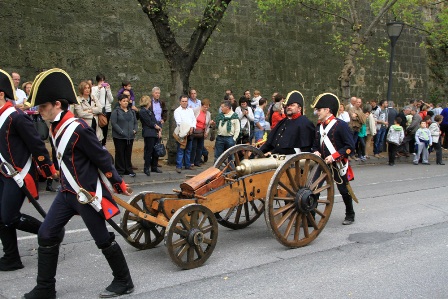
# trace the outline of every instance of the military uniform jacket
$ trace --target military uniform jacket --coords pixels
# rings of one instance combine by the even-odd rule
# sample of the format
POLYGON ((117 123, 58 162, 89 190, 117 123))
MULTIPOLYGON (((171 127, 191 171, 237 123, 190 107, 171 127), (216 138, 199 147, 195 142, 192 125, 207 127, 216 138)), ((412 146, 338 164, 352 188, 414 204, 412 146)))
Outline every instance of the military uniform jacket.
MULTIPOLYGON (((23 178, 28 189, 34 198, 38 197, 37 187, 38 171, 36 163, 39 167, 41 175, 48 177, 57 172, 56 171, 44 143, 40 138, 39 134, 35 128, 33 122, 29 116, 19 109, 14 108, 15 112, 11 113, 6 119, 0 129, 0 152, 4 159, 15 168, 19 172, 24 168, 31 154, 33 162, 27 175, 23 178)), ((4 111, 13 106, 11 102, 7 102, 0 110, 0 116, 4 111)))
POLYGON ((269 134, 266 143, 260 148, 264 153, 268 152, 282 154, 295 154, 295 148, 299 148, 303 151, 310 151, 313 144, 315 128, 312 122, 305 116, 303 115, 291 119, 287 118, 282 119, 269 134))
MULTIPOLYGON (((337 121, 331 128, 327 134, 336 151, 332 156, 335 161, 340 159, 347 158, 354 149, 354 143, 351 131, 347 123, 343 121, 332 116, 323 123, 324 130, 333 118, 337 121)), ((331 154, 323 141, 321 144, 321 138, 320 129, 321 123, 319 122, 316 127, 315 138, 312 151, 319 151, 323 159, 331 154)))
MULTIPOLYGON (((117 193, 122 193, 126 188, 125 183, 117 172, 112 163, 110 155, 102 146, 91 127, 87 125, 85 121, 77 119, 78 125, 71 136, 62 156, 62 160, 79 186, 93 194, 95 193, 99 174, 98 170, 104 173, 117 193)), ((61 120, 53 122, 51 126, 51 133, 54 138, 59 129, 65 122, 75 116, 69 111, 61 113, 61 120)), ((76 193, 67 180, 65 172, 61 171, 61 192, 67 192, 76 193)), ((103 197, 114 203, 112 196, 107 187, 101 181, 103 197)), ((64 135, 62 132, 55 141, 56 149, 64 135)), ((61 154, 57 151, 55 151, 57 156, 61 154)), ((53 161, 57 161, 55 156, 53 161)))

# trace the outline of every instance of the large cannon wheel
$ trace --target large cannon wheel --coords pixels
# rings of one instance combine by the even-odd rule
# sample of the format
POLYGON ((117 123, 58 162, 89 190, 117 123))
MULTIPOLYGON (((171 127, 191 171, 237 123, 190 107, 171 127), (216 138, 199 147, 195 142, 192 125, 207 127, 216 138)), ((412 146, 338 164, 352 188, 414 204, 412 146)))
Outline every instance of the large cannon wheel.
MULTIPOLYGON (((258 219, 264 211, 264 200, 253 200, 255 201, 246 202, 240 205, 215 213, 216 218, 219 224, 225 227, 233 229, 241 229, 247 227, 258 219)), ((228 166, 228 170, 231 172, 236 172, 236 166, 240 165, 241 159, 260 158, 264 157, 263 152, 259 149, 250 145, 240 144, 232 147, 225 151, 218 159, 213 166, 221 170, 228 166)))
POLYGON ((291 157, 275 172, 271 180, 267 193, 265 205, 266 212, 265 217, 268 228, 281 244, 293 248, 305 246, 315 239, 324 228, 329 219, 332 209, 334 201, 334 184, 332 174, 330 169, 320 157, 310 153, 302 153, 291 157))
MULTIPOLYGON (((163 227, 148 221, 142 219, 126 209, 123 215, 121 225, 122 229, 131 236, 134 242, 130 242, 126 240, 128 243, 137 248, 142 250, 152 248, 156 246, 163 240, 165 231, 165 227, 163 227)), ((128 203, 142 212, 156 216, 151 213, 146 206, 145 201, 145 196, 146 192, 141 192, 134 197, 129 200, 128 203)))
POLYGON ((191 269, 201 266, 211 255, 217 243, 218 231, 218 225, 213 213, 206 207, 199 204, 188 204, 177 210, 169 222, 165 236, 165 243, 172 261, 177 265, 183 269, 191 269))

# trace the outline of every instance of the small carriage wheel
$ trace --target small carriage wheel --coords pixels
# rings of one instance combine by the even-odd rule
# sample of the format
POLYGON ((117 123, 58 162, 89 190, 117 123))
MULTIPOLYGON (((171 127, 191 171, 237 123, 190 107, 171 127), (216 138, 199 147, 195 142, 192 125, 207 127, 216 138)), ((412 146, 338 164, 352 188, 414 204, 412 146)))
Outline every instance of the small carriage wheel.
POLYGON ((330 169, 320 157, 310 153, 302 153, 290 157, 274 174, 270 182, 267 194, 265 205, 266 212, 265 217, 268 228, 280 243, 288 247, 294 248, 304 246, 308 244, 316 238, 324 228, 329 219, 332 209, 334 201, 334 186, 333 177, 330 169))
MULTIPOLYGON (((127 241, 128 243, 137 248, 142 250, 152 248, 156 246, 163 240, 165 231, 165 227, 160 226, 148 221, 142 219, 126 209, 122 218, 121 226, 124 231, 130 235, 134 242, 127 241)), ((141 192, 134 197, 129 200, 128 203, 139 210, 145 213, 150 214, 153 216, 158 216, 152 214, 146 206, 144 199, 146 192, 141 192)))
MULTIPOLYGON (((255 200, 250 202, 246 202, 242 204, 220 212, 215 213, 215 215, 219 224, 225 227, 233 229, 241 229, 247 227, 258 219, 264 211, 264 200, 255 200)), ((259 149, 250 145, 240 144, 232 147, 225 151, 218 159, 213 166, 221 170, 229 164, 228 171, 236 171, 236 166, 239 166, 242 159, 252 159, 265 157, 264 156, 263 152, 259 149), (229 163, 229 157, 231 160, 229 163)))
POLYGON ((177 210, 170 220, 168 224, 165 236, 165 244, 172 260, 175 264, 183 269, 191 269, 201 266, 211 255, 216 245, 218 236, 218 227, 216 219, 211 211, 205 206, 198 204, 189 204, 177 210))

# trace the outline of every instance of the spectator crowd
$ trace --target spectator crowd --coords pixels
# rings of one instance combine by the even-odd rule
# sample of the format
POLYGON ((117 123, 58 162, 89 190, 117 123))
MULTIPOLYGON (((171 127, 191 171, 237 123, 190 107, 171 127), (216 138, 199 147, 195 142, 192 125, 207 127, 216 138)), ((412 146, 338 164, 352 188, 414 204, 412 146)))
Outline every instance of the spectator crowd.
MULTIPOLYGON (((253 97, 250 90, 245 90, 238 99, 229 88, 219 103, 218 115, 211 115, 210 107, 213 101, 206 98, 199 100, 197 90, 192 88, 187 95, 179 96, 179 106, 174 110, 175 130, 171 133, 177 142, 176 171, 195 169, 208 161, 209 154, 205 144, 206 138, 215 141, 213 155, 215 160, 228 149, 236 144, 251 144, 259 146, 266 141, 268 132, 286 117, 285 104, 285 97, 277 91, 273 93, 270 101, 261 95, 260 90, 253 90, 253 97)), ((434 150, 437 165, 444 165, 442 158, 442 150, 448 149, 448 138, 444 138, 448 130, 448 108, 443 108, 441 103, 435 104, 411 99, 402 109, 397 110, 392 101, 380 100, 373 100, 365 102, 359 97, 351 97, 348 105, 340 105, 337 117, 347 123, 351 131, 356 150, 350 156, 351 160, 364 162, 368 159, 383 158, 388 152, 388 165, 394 166, 397 157, 412 157, 413 164, 429 164, 428 155, 434 150)), ((161 91, 159 87, 153 87, 151 93, 136 99, 131 82, 124 80, 116 95, 117 103, 115 104, 111 87, 103 74, 98 74, 95 81, 85 80, 79 83, 77 90, 79 103, 72 107, 75 116, 82 119, 94 130, 99 141, 105 147, 110 127, 115 150, 114 164, 119 174, 135 177, 137 168, 132 165, 133 142, 139 133, 144 141, 144 162, 143 173, 149 176, 153 173, 162 173, 161 167, 155 146, 162 142, 162 131, 168 129, 165 125, 168 116, 166 104, 161 98, 161 91)), ((26 82, 20 85, 20 75, 15 72, 11 74, 16 91, 15 105, 28 113, 33 119, 43 139, 48 138, 48 133, 42 132, 42 122, 39 117, 36 107, 29 107, 27 100, 33 82, 26 82)), ((53 191, 50 179, 47 183, 47 190, 53 191)))

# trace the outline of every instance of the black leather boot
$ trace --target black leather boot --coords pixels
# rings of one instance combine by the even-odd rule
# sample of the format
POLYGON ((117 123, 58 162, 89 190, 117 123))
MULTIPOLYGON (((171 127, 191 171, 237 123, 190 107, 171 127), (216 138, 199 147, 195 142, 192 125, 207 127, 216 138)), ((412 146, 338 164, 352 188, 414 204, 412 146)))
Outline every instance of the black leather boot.
POLYGON ((57 191, 52 187, 53 179, 49 178, 47 178, 46 191, 55 192, 57 191))
POLYGON ((346 213, 345 220, 341 223, 344 225, 350 225, 354 222, 355 218, 355 213, 353 207, 353 200, 350 194, 343 194, 342 196, 346 209, 346 213))
POLYGON ((0 258, 0 271, 12 271, 24 268, 24 267, 21 261, 18 249, 17 240, 17 235, 15 227, 7 227, 0 223, 0 240, 2 241, 4 256, 0 258))
POLYGON ((56 298, 55 281, 59 250, 59 244, 58 244, 47 247, 45 246, 39 246, 38 251, 38 273, 36 281, 37 283, 33 290, 25 294, 23 298, 30 299, 49 299, 56 298))
POLYGON ((144 168, 144 173, 148 176, 150 176, 150 172, 149 168, 144 168))
POLYGON ((106 258, 112 270, 114 278, 112 282, 104 291, 100 293, 99 298, 109 298, 132 293, 134 290, 134 286, 132 280, 125 258, 121 249, 119 245, 114 240, 111 246, 102 250, 102 252, 106 258))

